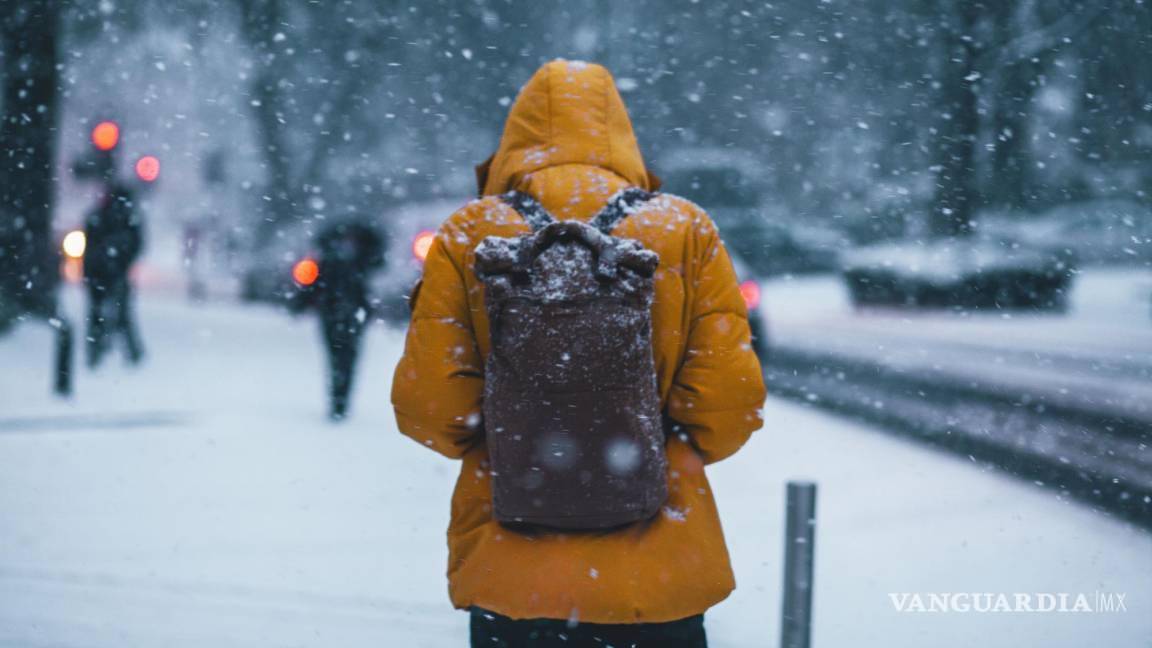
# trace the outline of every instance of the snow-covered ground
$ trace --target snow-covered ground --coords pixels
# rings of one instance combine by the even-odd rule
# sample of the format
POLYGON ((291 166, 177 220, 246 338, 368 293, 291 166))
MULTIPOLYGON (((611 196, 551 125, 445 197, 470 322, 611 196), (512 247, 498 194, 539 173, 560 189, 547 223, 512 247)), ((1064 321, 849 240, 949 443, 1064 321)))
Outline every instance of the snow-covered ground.
MULTIPOLYGON (((50 395, 48 330, 27 325, 0 340, 0 646, 156 647, 161 646, 460 646, 466 644, 466 617, 446 603, 444 532, 456 466, 397 434, 388 403, 390 373, 401 349, 402 333, 375 326, 367 337, 352 419, 335 427, 324 420, 322 360, 314 321, 220 303, 192 307, 161 291, 143 295, 142 327, 150 355, 146 367, 130 371, 114 362, 98 372, 79 371, 75 398, 61 402, 50 395)), ((707 625, 714 647, 773 646, 779 623, 784 481, 794 476, 820 482, 814 641, 819 646, 1145 647, 1152 634, 1152 536, 1014 479, 789 402, 768 400, 765 427, 739 455, 711 469, 740 585, 732 597, 710 612, 707 625), (1126 593, 1127 613, 896 613, 889 592, 1097 592, 1126 593)), ((768 292, 769 308, 782 292, 768 292)))
POLYGON ((905 374, 927 376, 1000 392, 1023 394, 1047 403, 1090 408, 1103 414, 1135 416, 1152 422, 1152 270, 1088 267, 1074 281, 1068 313, 974 310, 956 312, 891 308, 854 309, 849 302, 843 282, 833 276, 777 279, 765 285, 763 307, 771 345, 812 355, 861 362, 905 374))

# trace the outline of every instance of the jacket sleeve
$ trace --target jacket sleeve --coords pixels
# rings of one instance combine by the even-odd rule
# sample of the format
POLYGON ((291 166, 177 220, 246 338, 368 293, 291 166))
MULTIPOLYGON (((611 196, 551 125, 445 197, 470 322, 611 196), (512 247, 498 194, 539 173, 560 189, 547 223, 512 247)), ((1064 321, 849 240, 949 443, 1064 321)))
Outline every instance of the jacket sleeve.
POLYGON ((483 364, 475 342, 462 267, 449 250, 451 224, 446 224, 436 238, 426 258, 422 283, 414 304, 403 355, 395 371, 392 388, 392 401, 400 431, 418 442, 451 458, 461 457, 475 441, 481 429, 481 409, 483 385, 483 364))
POLYGON ((760 362, 752 349, 746 308, 731 261, 710 218, 701 212, 692 233, 695 243, 686 261, 685 278, 690 293, 688 336, 684 358, 675 376, 668 401, 668 415, 699 451, 706 463, 716 462, 736 452, 762 424, 761 411, 766 394, 760 362))

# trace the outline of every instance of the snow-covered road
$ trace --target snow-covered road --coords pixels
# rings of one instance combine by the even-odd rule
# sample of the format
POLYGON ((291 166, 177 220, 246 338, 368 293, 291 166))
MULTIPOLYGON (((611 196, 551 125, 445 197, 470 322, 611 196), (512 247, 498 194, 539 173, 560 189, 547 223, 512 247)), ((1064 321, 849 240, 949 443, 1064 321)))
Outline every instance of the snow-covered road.
MULTIPOLYGON (((26 326, 0 340, 0 645, 101 647, 460 646, 466 643, 466 616, 450 609, 446 598, 444 532, 456 466, 397 434, 388 403, 389 381, 403 335, 379 326, 370 330, 351 420, 334 427, 324 419, 320 348, 314 322, 225 304, 195 307, 159 294, 145 296, 141 325, 151 357, 137 372, 113 364, 96 373, 80 370, 74 399, 62 403, 48 394, 48 330, 26 326)), ((814 643, 819 646, 1147 647, 1152 636, 1152 536, 1025 483, 795 404, 769 398, 765 426, 741 453, 711 469, 739 582, 737 593, 710 613, 707 626, 714 647, 774 646, 779 619, 784 481, 791 477, 814 477, 820 484, 814 643), (1127 613, 896 613, 889 592, 1098 592, 1125 592, 1127 613)))

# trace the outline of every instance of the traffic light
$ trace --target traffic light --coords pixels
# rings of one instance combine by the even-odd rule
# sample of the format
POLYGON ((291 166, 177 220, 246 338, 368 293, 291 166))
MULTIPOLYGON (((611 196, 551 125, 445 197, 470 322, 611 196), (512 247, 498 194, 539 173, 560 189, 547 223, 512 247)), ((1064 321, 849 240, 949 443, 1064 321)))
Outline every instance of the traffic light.
POLYGON ((311 258, 304 258, 295 264, 292 270, 293 279, 301 286, 306 287, 312 285, 319 278, 319 268, 317 263, 311 258))
POLYGON ((111 178, 115 169, 115 153, 119 143, 121 134, 119 125, 115 121, 104 120, 97 123, 90 131, 90 141, 94 148, 74 159, 72 166, 73 174, 80 180, 99 180, 111 178))
MULTIPOLYGON (((90 140, 94 149, 80 156, 73 162, 72 169, 78 179, 112 181, 117 175, 116 157, 122 134, 119 124, 112 120, 102 120, 95 124, 90 131, 90 140)), ((136 160, 133 169, 138 179, 146 183, 153 183, 159 178, 161 167, 160 160, 154 155, 143 155, 136 160)))
POLYGON ((135 171, 138 177, 142 180, 149 183, 154 181, 158 178, 160 171, 160 162, 155 156, 147 155, 138 159, 135 165, 135 171))
POLYGON ((100 121, 93 129, 91 133, 91 138, 92 142, 97 149, 101 151, 110 151, 116 147, 119 141, 120 135, 120 129, 117 123, 113 121, 100 121))

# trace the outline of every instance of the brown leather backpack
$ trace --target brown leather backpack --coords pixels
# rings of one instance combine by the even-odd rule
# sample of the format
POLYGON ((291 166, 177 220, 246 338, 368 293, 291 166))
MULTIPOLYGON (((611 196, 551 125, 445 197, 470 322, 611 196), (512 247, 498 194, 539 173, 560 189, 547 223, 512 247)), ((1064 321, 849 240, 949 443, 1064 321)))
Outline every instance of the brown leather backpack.
POLYGON ((533 233, 514 238, 487 237, 475 250, 475 271, 486 287, 485 304, 491 328, 491 350, 485 366, 484 424, 491 465, 495 518, 501 522, 573 530, 605 529, 646 519, 657 513, 667 497, 665 443, 651 342, 651 306, 654 289, 653 274, 660 259, 636 241, 610 236, 612 228, 651 193, 631 188, 616 195, 590 223, 556 220, 528 195, 514 192, 501 198, 531 225, 533 233))

